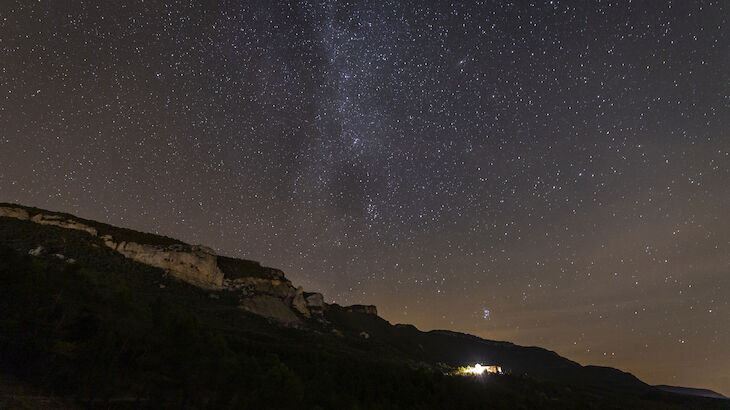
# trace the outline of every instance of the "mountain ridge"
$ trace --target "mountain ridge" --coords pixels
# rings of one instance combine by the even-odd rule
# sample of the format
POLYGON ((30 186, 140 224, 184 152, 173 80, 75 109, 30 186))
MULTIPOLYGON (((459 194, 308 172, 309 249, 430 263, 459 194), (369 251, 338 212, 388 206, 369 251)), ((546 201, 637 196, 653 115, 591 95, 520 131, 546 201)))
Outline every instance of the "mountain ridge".
MULTIPOLYGON (((73 215, 8 203, 0 203, 0 215, 43 225, 51 225, 85 232, 94 237, 98 237, 103 244, 128 258, 165 270, 173 276, 192 285, 211 290, 228 290, 239 291, 244 296, 241 300, 241 306, 248 311, 271 318, 288 325, 298 325, 299 321, 293 309, 308 318, 314 315, 320 315, 325 306, 323 296, 315 291, 305 297, 302 287, 294 287, 281 270, 262 266, 259 262, 219 255, 211 248, 201 245, 191 245, 179 240, 155 234, 135 231, 77 217, 73 215)), ((377 315, 375 306, 353 305, 348 309, 365 311, 377 315)))
POLYGON ((654 385, 653 387, 669 392, 677 394, 703 397, 714 398, 725 400, 730 400, 729 398, 721 394, 709 389, 685 387, 677 386, 665 385, 654 385))
MULTIPOLYGON (((375 306, 365 305, 343 306, 325 303, 322 295, 293 286, 281 270, 262 266, 259 262, 217 255, 208 248, 188 244, 172 238, 125 229, 60 213, 14 204, 0 203, 0 245, 10 247, 21 259, 31 257, 29 264, 36 260, 54 269, 71 270, 93 269, 89 277, 94 281, 97 270, 109 273, 118 282, 130 281, 144 291, 123 297, 146 298, 143 306, 154 306, 160 298, 169 295, 186 304, 195 301, 196 312, 222 312, 234 324, 231 331, 239 333, 241 324, 260 329, 245 339, 264 337, 269 347, 256 347, 265 351, 273 346, 289 346, 286 338, 267 336, 284 334, 292 340, 304 340, 302 345, 278 348, 285 357, 298 349, 314 349, 318 346, 330 346, 324 350, 334 357, 350 355, 370 361, 376 359, 431 372, 476 363, 501 365, 512 378, 508 383, 560 383, 581 391, 608 388, 638 397, 658 395, 656 391, 629 373, 617 369, 595 366, 583 366, 552 351, 536 346, 525 347, 504 341, 492 341, 468 334, 446 330, 421 331, 412 325, 393 324, 378 316, 375 306), (203 259, 215 256, 215 268, 221 271, 220 286, 199 286, 200 281, 175 271, 178 262, 190 260, 172 255, 172 252, 204 252, 203 259), (121 243, 135 243, 167 252, 170 260, 141 257, 131 252, 118 252, 121 243), (283 326, 280 331, 265 322, 283 326)), ((570 392, 554 393, 546 393, 569 396, 570 392)), ((106 287, 107 278, 98 282, 106 287)))

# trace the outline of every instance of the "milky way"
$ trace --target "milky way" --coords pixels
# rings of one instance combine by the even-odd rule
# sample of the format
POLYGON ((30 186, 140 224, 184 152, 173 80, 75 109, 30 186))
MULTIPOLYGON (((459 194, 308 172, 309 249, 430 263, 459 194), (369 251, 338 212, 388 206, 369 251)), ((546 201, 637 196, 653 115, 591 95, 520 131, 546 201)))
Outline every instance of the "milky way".
POLYGON ((470 2, 459 5, 422 2, 205 2, 76 2, 68 8, 57 2, 7 1, 0 8, 0 200, 36 206, 213 246, 221 253, 258 260, 283 269, 291 280, 338 303, 372 303, 388 321, 412 323, 422 329, 445 328, 522 344, 544 346, 579 362, 620 367, 648 382, 708 387, 730 394, 730 124, 730 51, 727 2, 658 1, 626 2, 470 2))

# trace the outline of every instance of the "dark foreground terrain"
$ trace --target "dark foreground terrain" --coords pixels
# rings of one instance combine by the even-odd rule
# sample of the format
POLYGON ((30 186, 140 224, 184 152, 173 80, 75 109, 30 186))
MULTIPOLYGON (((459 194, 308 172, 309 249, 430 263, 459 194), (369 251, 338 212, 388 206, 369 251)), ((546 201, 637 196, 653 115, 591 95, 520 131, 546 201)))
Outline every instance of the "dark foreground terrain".
MULTIPOLYGON (((304 318, 298 327, 285 326, 239 309, 236 292, 205 290, 170 277, 163 270, 133 261, 102 245, 87 233, 0 216, 0 408, 109 408, 402 409, 435 408, 443 409, 540 408, 571 409, 610 408, 621 409, 730 408, 728 400, 680 395, 650 387, 631 375, 615 369, 581 366, 544 349, 523 347, 445 331, 422 332, 409 325, 392 325, 378 316, 329 304, 319 319, 304 318), (476 362, 501 364, 507 375, 453 376, 455 367, 476 362), (33 257, 28 251, 43 245, 45 254, 33 257)), ((149 235, 138 233, 142 241, 149 235)))

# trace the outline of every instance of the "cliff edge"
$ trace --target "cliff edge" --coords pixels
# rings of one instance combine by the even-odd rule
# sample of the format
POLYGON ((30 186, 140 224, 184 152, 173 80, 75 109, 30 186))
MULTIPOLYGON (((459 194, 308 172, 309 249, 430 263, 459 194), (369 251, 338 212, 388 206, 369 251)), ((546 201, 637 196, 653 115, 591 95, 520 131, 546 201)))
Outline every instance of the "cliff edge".
MULTIPOLYGON (((86 232, 94 243, 99 243, 135 261, 164 270, 172 277, 206 290, 236 292, 239 297, 239 308, 290 326, 298 326, 304 320, 321 317, 329 305, 325 303, 323 295, 319 293, 304 292, 303 287, 295 287, 280 270, 261 266, 258 262, 217 255, 213 249, 200 245, 191 245, 162 236, 137 232, 75 217, 71 215, 11 204, 0 204, 0 217, 12 218, 39 224, 86 232)), ((348 310, 377 315, 375 306, 352 305, 348 310)))

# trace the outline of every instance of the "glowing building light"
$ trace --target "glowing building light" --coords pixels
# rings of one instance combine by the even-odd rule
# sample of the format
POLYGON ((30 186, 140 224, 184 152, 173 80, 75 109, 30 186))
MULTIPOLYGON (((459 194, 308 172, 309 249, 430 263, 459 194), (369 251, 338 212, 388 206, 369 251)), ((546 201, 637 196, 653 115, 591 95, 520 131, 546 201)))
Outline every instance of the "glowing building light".
POLYGON ((498 374, 502 374, 502 370, 500 366, 491 365, 483 366, 477 363, 476 365, 472 366, 464 367, 460 369, 462 374, 481 375, 485 373, 498 374))
POLYGON ((487 368, 480 365, 481 364, 477 364, 474 366, 470 366, 465 368, 464 373, 480 375, 483 374, 486 369, 487 368))

